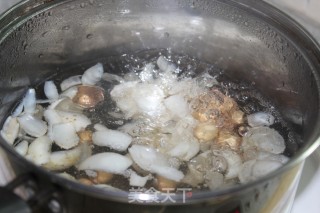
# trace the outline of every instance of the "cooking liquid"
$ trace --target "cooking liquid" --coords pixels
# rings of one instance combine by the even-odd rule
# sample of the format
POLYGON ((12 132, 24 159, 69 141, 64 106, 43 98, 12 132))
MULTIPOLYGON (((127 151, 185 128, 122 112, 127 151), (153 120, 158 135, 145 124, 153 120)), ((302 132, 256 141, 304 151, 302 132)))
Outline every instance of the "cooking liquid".
MULTIPOLYGON (((275 118, 275 123, 269 127, 279 132, 286 142, 286 149, 283 154, 288 157, 292 156, 297 148, 291 148, 287 145, 292 143, 292 147, 296 147, 295 139, 291 136, 295 134, 291 129, 289 125, 284 121, 274 105, 258 91, 254 87, 254 85, 247 82, 242 82, 234 81, 224 74, 224 72, 215 66, 187 56, 172 53, 170 50, 147 50, 138 52, 131 54, 127 54, 100 59, 104 66, 105 72, 116 74, 126 79, 138 79, 139 74, 145 65, 151 62, 155 64, 160 54, 178 66, 177 73, 180 80, 186 77, 196 77, 207 71, 211 76, 215 76, 219 84, 212 86, 220 91, 224 94, 234 99, 237 103, 239 107, 246 115, 261 111, 271 113, 275 118)), ((84 114, 92 121, 92 124, 100 123, 111 129, 116 129, 132 120, 123 118, 121 111, 117 107, 115 102, 110 98, 110 92, 118 82, 112 82, 102 81, 97 85, 104 89, 105 100, 94 108, 85 110, 84 114)), ((132 188, 129 184, 128 177, 120 175, 115 175, 108 184, 119 189, 127 191, 132 188)), ((79 171, 74 166, 66 170, 58 172, 65 172, 73 176, 77 179, 82 178, 88 178, 87 174, 83 171, 79 171)), ((128 152, 119 152, 107 147, 92 145, 92 154, 113 151, 124 155, 128 152)), ((232 184, 239 184, 238 177, 224 182, 226 187, 232 184)), ((53 81, 58 85, 67 77, 65 73, 63 76, 57 76, 53 81)), ((145 186, 147 189, 155 186, 155 180, 149 180, 145 186)), ((180 166, 179 170, 186 173, 187 169, 187 163, 183 162, 180 166)), ((205 184, 201 184, 196 188, 200 190, 209 190, 205 184)), ((57 151, 62 149, 53 143, 52 151, 57 151)), ((187 184, 182 183, 178 183, 177 187, 192 187, 187 184)), ((42 84, 38 89, 42 94, 42 84)), ((93 124, 86 129, 93 129, 93 124)), ((75 73, 71 71, 67 75, 72 75, 75 73)), ((237 126, 233 132, 238 132, 237 126)), ((207 82, 199 80, 202 84, 207 82)), ((159 73, 154 73, 156 78, 159 73)))

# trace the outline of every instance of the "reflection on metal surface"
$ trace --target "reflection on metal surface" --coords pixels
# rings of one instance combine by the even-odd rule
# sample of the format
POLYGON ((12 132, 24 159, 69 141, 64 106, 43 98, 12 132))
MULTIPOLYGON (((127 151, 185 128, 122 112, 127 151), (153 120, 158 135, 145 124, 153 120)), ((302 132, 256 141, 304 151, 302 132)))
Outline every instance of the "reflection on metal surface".
POLYGON ((318 212, 320 208, 319 198, 320 182, 320 148, 319 148, 307 159, 306 159, 304 167, 302 173, 300 182, 298 187, 297 192, 291 213, 300 213, 306 211, 306 205, 308 208, 308 212, 318 212))
MULTIPOLYGON (((118 54, 125 50, 135 50, 143 48, 163 48, 172 47, 175 51, 195 56, 209 62, 215 63, 231 75, 247 81, 254 82, 258 88, 263 88, 266 94, 283 106, 282 111, 292 108, 294 110, 302 108, 301 112, 306 112, 306 135, 310 135, 310 133, 318 123, 316 117, 319 107, 314 94, 318 94, 318 86, 313 77, 314 72, 309 67, 314 61, 306 61, 304 57, 308 52, 302 52, 307 49, 317 52, 310 43, 290 36, 286 37, 269 27, 259 19, 252 20, 252 15, 244 13, 238 11, 241 15, 240 21, 251 17, 252 23, 230 21, 230 11, 221 7, 221 17, 228 22, 229 28, 220 29, 227 26, 222 24, 212 30, 213 19, 197 20, 195 25, 186 29, 194 19, 190 14, 178 14, 181 8, 176 6, 176 10, 172 11, 159 5, 158 11, 164 9, 169 10, 166 14, 150 15, 151 8, 145 8, 141 11, 136 9, 141 1, 128 1, 128 7, 133 6, 130 15, 126 19, 125 14, 111 18, 105 11, 113 10, 114 5, 94 7, 90 6, 85 9, 87 13, 83 13, 84 9, 73 5, 73 1, 67 1, 69 7, 52 8, 50 12, 34 18, 29 24, 23 24, 23 33, 17 32, 15 39, 9 38, 3 46, 1 53, 8 56, 12 51, 12 46, 17 47, 17 54, 12 55, 17 65, 16 69, 10 71, 18 73, 21 78, 27 77, 35 84, 52 73, 52 68, 58 67, 62 69, 66 66, 80 61, 95 60, 97 56, 108 54, 118 54), (288 91, 298 91, 297 95, 293 97, 286 94, 281 94, 274 88, 280 88, 284 85, 289 85, 288 91), (25 40, 33 44, 26 53, 20 43, 25 40), (132 25, 139 34, 139 36, 132 36, 132 25), (89 34, 94 35, 95 39, 85 39, 89 34), (301 54, 295 47, 305 47, 300 51, 305 54, 301 54), (70 29, 62 31, 63 27, 71 25, 70 29), (49 29, 53 31, 42 36, 49 29), (253 43, 251 37, 259 41, 253 43), (80 13, 82 22, 78 22, 80 13), (164 32, 171 36, 163 36, 164 32), (74 10, 68 10, 72 5, 74 10), (156 30, 149 30, 156 26, 156 30), (39 53, 43 54, 40 59, 39 53)), ((293 175, 299 173, 296 171, 280 180, 282 186, 276 191, 281 197, 285 186, 294 188, 294 179, 293 175)), ((284 18, 279 20, 283 24, 279 31, 284 32, 293 26, 291 22, 284 18)), ((279 207, 274 199, 265 207, 265 211, 279 207)), ((100 204, 107 205, 111 202, 95 200, 96 202, 84 202, 87 206, 100 204)), ((114 203, 114 209, 120 210, 127 206, 123 203, 114 203)), ((77 186, 77 190, 85 194, 84 189, 92 194, 96 191, 77 186)), ((7 71, 10 64, 0 64, 0 70, 7 71)), ((253 194, 245 192, 237 194, 237 199, 253 194)), ((209 5, 204 5, 206 10, 219 1, 207 1, 209 5)), ((232 198, 228 196, 220 197, 214 202, 232 198)), ((132 206, 132 212, 140 212, 137 206, 132 206)), ((292 28, 293 32, 302 35, 298 29, 292 28)), ((70 185, 66 188, 71 189, 76 185, 66 182, 70 185)), ((58 184, 63 185, 61 179, 55 179, 58 184)), ((79 206, 70 204, 69 208, 76 208, 79 206)), ((102 191, 99 196, 109 195, 102 191)), ((4 78, 1 83, 5 84, 8 80, 4 78)), ((276 24, 271 19, 269 25, 276 24)), ((267 17, 274 13, 265 13, 267 17)), ((191 207, 180 207, 186 210, 191 207)), ((202 8, 194 8, 201 12, 202 8)), ((116 201, 114 196, 109 198, 116 201)), ((250 188, 250 193, 255 189, 250 188)), ((61 73, 61 69, 56 71, 61 73)))
POLYGON ((297 21, 307 29, 318 41, 319 43, 320 39, 320 15, 319 11, 320 5, 320 1, 316 0, 280 0, 282 1, 276 0, 264 0, 267 2, 272 4, 281 10, 282 10, 297 21))
POLYGON ((271 198, 266 204, 260 212, 263 213, 277 212, 281 212, 285 213, 290 211, 296 190, 298 186, 299 181, 303 167, 303 166, 304 161, 293 168, 280 178, 279 184, 275 192, 271 198))
POLYGON ((2 186, 6 184, 13 179, 15 175, 14 176, 14 171, 10 168, 11 166, 7 158, 5 153, 1 147, 0 150, 0 186, 2 186))
POLYGON ((0 3, 0 14, 6 10, 10 7, 20 1, 18 0, 1 0, 0 3))

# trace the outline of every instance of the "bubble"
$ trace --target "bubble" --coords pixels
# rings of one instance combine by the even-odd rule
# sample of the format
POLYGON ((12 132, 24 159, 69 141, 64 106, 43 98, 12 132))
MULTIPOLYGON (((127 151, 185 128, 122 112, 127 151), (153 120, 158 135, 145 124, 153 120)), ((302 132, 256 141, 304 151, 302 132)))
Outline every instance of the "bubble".
POLYGON ((46 31, 42 33, 41 36, 44 37, 48 34, 48 31, 46 31))
POLYGON ((93 38, 93 34, 87 34, 86 38, 88 39, 92 39, 93 38))
POLYGON ((64 30, 66 31, 70 29, 70 26, 68 25, 64 26, 63 25, 62 30, 64 30))

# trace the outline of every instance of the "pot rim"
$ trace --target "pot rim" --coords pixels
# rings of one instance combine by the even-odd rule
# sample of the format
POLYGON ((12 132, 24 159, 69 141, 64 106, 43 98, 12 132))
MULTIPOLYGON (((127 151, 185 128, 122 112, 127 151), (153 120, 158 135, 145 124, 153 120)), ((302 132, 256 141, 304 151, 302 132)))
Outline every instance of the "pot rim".
MULTIPOLYGON (((320 96, 320 79, 319 75, 320 69, 316 70, 314 66, 320 67, 320 46, 312 36, 299 24, 287 15, 270 4, 263 1, 247 0, 216 0, 216 1, 233 6, 262 17, 266 21, 271 21, 284 28, 285 35, 294 35, 296 39, 303 38, 303 44, 301 41, 300 46, 311 51, 303 54, 303 55, 313 69, 313 74, 317 83, 318 96, 320 96), (267 10, 263 13, 261 9, 267 10), (309 58, 313 58, 311 63, 309 58)), ((289 161, 279 169, 257 180, 244 184, 236 185, 212 191, 204 191, 193 193, 191 198, 184 204, 190 204, 218 197, 230 196, 249 189, 256 186, 266 184, 268 180, 272 179, 291 169, 301 163, 320 145, 320 132, 316 132, 320 127, 320 116, 318 112, 318 118, 314 129, 305 146, 300 149, 296 155, 292 157, 289 161)), ((115 192, 81 184, 75 181, 69 180, 40 167, 28 161, 23 157, 14 151, 15 150, 0 137, 0 145, 9 155, 13 156, 15 161, 46 177, 54 183, 75 191, 96 197, 113 201, 128 203, 128 194, 131 192, 115 192)), ((24 23, 28 18, 64 3, 74 0, 59 0, 55 1, 49 0, 25 0, 15 5, 0 16, 0 43, 18 26, 24 23)), ((170 205, 181 205, 183 199, 182 195, 174 195, 173 197, 177 202, 170 205)), ((152 203, 143 203, 143 205, 160 205, 152 203)), ((164 203, 167 205, 171 203, 164 203)))

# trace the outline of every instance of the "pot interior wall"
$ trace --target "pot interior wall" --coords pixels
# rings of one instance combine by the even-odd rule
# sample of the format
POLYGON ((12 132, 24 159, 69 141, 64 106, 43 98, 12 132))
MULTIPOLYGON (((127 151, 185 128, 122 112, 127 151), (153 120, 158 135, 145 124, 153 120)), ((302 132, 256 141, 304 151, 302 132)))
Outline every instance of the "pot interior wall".
MULTIPOLYGON (((286 118, 303 132, 303 141, 309 141, 315 127, 318 114, 318 77, 309 52, 304 49, 309 43, 294 34, 296 30, 286 24, 285 20, 278 20, 271 18, 272 12, 264 11, 264 4, 256 4, 256 10, 247 7, 245 3, 254 1, 242 1, 243 4, 231 1, 173 1, 169 0, 157 1, 153 0, 111 1, 94 0, 96 1, 54 1, 49 9, 44 10, 34 9, 37 13, 17 20, 18 24, 9 31, 1 32, 0 57, 1 61, 0 66, 1 104, 0 115, 2 119, 6 116, 10 107, 21 97, 28 86, 38 84, 51 77, 63 75, 69 75, 66 71, 71 71, 80 74, 87 67, 109 56, 118 55, 146 49, 158 49, 169 48, 176 53, 188 55, 217 66, 222 69, 230 77, 239 81, 244 81, 255 84, 259 91, 275 103, 286 118)), ((309 146, 311 142, 304 147, 309 146)))

